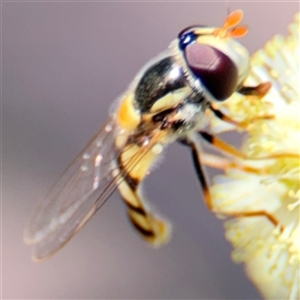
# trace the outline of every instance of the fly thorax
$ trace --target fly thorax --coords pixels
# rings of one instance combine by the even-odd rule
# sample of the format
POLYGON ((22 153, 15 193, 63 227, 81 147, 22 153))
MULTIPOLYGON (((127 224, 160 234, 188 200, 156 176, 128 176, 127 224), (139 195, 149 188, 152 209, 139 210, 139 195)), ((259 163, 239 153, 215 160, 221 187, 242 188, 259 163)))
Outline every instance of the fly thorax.
POLYGON ((201 123, 207 103, 204 99, 199 102, 195 102, 193 97, 186 99, 184 104, 179 106, 173 113, 169 115, 167 121, 169 125, 176 133, 180 135, 199 127, 198 123, 201 123))
POLYGON ((134 106, 143 114, 159 112, 174 107, 180 103, 185 97, 191 93, 191 89, 182 68, 172 56, 162 56, 153 61, 141 74, 140 78, 137 83, 134 94, 134 106))

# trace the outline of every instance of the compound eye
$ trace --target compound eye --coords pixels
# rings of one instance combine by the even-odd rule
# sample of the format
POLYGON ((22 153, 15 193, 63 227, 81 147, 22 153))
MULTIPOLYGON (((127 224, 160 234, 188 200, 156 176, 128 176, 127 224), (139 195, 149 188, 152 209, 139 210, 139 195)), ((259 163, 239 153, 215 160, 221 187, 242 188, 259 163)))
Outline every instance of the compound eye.
POLYGON ((234 63, 223 53, 219 50, 210 46, 197 43, 191 43, 185 49, 185 58, 188 66, 194 74, 214 97, 217 100, 221 101, 226 99, 234 93, 238 80, 238 70, 234 63))

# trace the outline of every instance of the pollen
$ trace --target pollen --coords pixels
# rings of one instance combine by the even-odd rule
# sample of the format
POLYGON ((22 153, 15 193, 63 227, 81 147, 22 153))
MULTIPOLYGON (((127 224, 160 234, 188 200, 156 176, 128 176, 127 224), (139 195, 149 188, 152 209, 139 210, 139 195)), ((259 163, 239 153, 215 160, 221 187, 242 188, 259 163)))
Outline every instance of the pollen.
POLYGON ((291 34, 287 37, 278 35, 268 42, 265 47, 253 55, 251 73, 245 82, 245 86, 254 86, 267 81, 272 82, 272 88, 264 97, 235 95, 230 99, 220 104, 218 108, 227 113, 229 117, 243 124, 243 128, 220 121, 215 118, 210 119, 211 130, 215 133, 221 133, 227 131, 242 132, 245 139, 240 149, 247 159, 233 158, 236 162, 232 167, 225 170, 223 175, 216 176, 211 191, 214 204, 218 211, 256 211, 265 210, 277 219, 284 228, 282 232, 263 216, 231 219, 225 222, 226 237, 232 244, 234 248, 232 256, 234 261, 244 263, 246 272, 265 299, 300 299, 300 227, 299 223, 300 207, 300 100, 299 84, 300 80, 299 71, 299 14, 297 14, 294 22, 289 28, 291 34), (234 191, 229 198, 228 191, 234 191), (251 171, 244 167, 251 167, 251 171))

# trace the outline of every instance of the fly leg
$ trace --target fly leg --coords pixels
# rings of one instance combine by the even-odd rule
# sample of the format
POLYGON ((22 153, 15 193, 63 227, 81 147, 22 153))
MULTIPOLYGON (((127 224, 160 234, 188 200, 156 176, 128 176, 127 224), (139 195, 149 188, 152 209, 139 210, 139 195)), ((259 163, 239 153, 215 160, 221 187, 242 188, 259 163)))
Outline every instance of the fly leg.
MULTIPOLYGON (((205 131, 199 131, 198 134, 207 142, 213 146, 220 151, 230 156, 242 159, 249 159, 244 153, 233 146, 229 144, 220 138, 212 134, 205 131)), ((271 159, 286 158, 290 158, 299 159, 299 154, 280 152, 276 153, 273 153, 266 156, 251 158, 251 160, 255 161, 262 160, 271 159)), ((260 170, 255 168, 250 168, 248 170, 256 173, 260 173, 264 170, 260 170)))
POLYGON ((272 84, 269 82, 265 82, 255 86, 246 87, 248 86, 242 86, 237 92, 246 96, 256 96, 260 98, 267 94, 267 93, 270 89, 272 84))
MULTIPOLYGON (((237 92, 246 96, 256 96, 258 101, 261 98, 267 94, 271 87, 271 83, 270 82, 266 82, 260 84, 256 86, 246 87, 248 86, 242 86, 237 92)), ((225 114, 221 111, 215 108, 210 104, 209 105, 209 109, 213 112, 216 117, 224 121, 234 125, 240 128, 244 128, 245 129, 247 128, 247 124, 242 123, 244 122, 239 122, 233 119, 225 114)), ((267 119, 271 119, 274 117, 270 115, 271 116, 265 115, 267 116, 261 116, 258 118, 267 119)))
MULTIPOLYGON (((130 168, 131 164, 127 164, 125 155, 121 155, 118 161, 118 166, 120 177, 118 188, 123 200, 127 207, 127 213, 132 224, 142 237, 145 240, 154 246, 160 246, 168 242, 170 237, 170 224, 151 211, 144 200, 140 191, 141 182, 145 177, 155 157, 155 155, 151 150, 143 156, 134 166, 130 168)), ((141 151, 137 145, 130 145, 131 149, 129 151, 125 150, 126 154, 130 152, 129 156, 133 157, 141 151)))
POLYGON ((264 217, 268 219, 275 227, 279 227, 280 231, 282 232, 284 228, 279 221, 274 215, 269 212, 265 210, 241 211, 220 211, 215 209, 213 201, 210 192, 209 187, 208 178, 201 164, 201 151, 200 142, 196 136, 192 138, 187 138, 181 141, 181 143, 189 147, 190 147, 192 153, 192 157, 197 176, 203 192, 205 202, 209 210, 216 214, 224 215, 231 218, 252 217, 264 217))
POLYGON ((247 156, 240 151, 223 140, 216 136, 209 133, 205 131, 200 131, 198 132, 202 137, 203 139, 216 148, 221 151, 232 156, 233 156, 245 159, 246 157, 247 156))

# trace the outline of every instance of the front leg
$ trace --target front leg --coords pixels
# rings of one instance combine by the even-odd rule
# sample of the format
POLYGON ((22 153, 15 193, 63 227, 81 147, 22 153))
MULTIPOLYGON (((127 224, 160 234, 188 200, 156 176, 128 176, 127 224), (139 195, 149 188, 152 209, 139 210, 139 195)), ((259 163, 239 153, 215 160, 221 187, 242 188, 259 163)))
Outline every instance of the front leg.
MULTIPOLYGON (((270 82, 266 82, 260 84, 256 86, 242 86, 237 92, 243 95, 248 96, 254 96, 258 98, 257 101, 258 101, 264 96, 265 96, 270 89, 271 88, 271 84, 270 82)), ((240 128, 245 129, 247 128, 248 124, 245 124, 242 122, 237 121, 228 116, 221 111, 215 108, 214 108, 212 104, 209 104, 209 109, 213 112, 216 117, 224 121, 234 125, 240 128)), ((262 116, 257 118, 267 119, 271 119, 274 117, 272 116, 262 116)))
POLYGON ((242 94, 246 96, 256 96, 260 98, 266 95, 270 89, 272 85, 270 82, 264 82, 266 83, 262 83, 256 86, 242 86, 239 90, 238 88, 238 93, 242 94))

